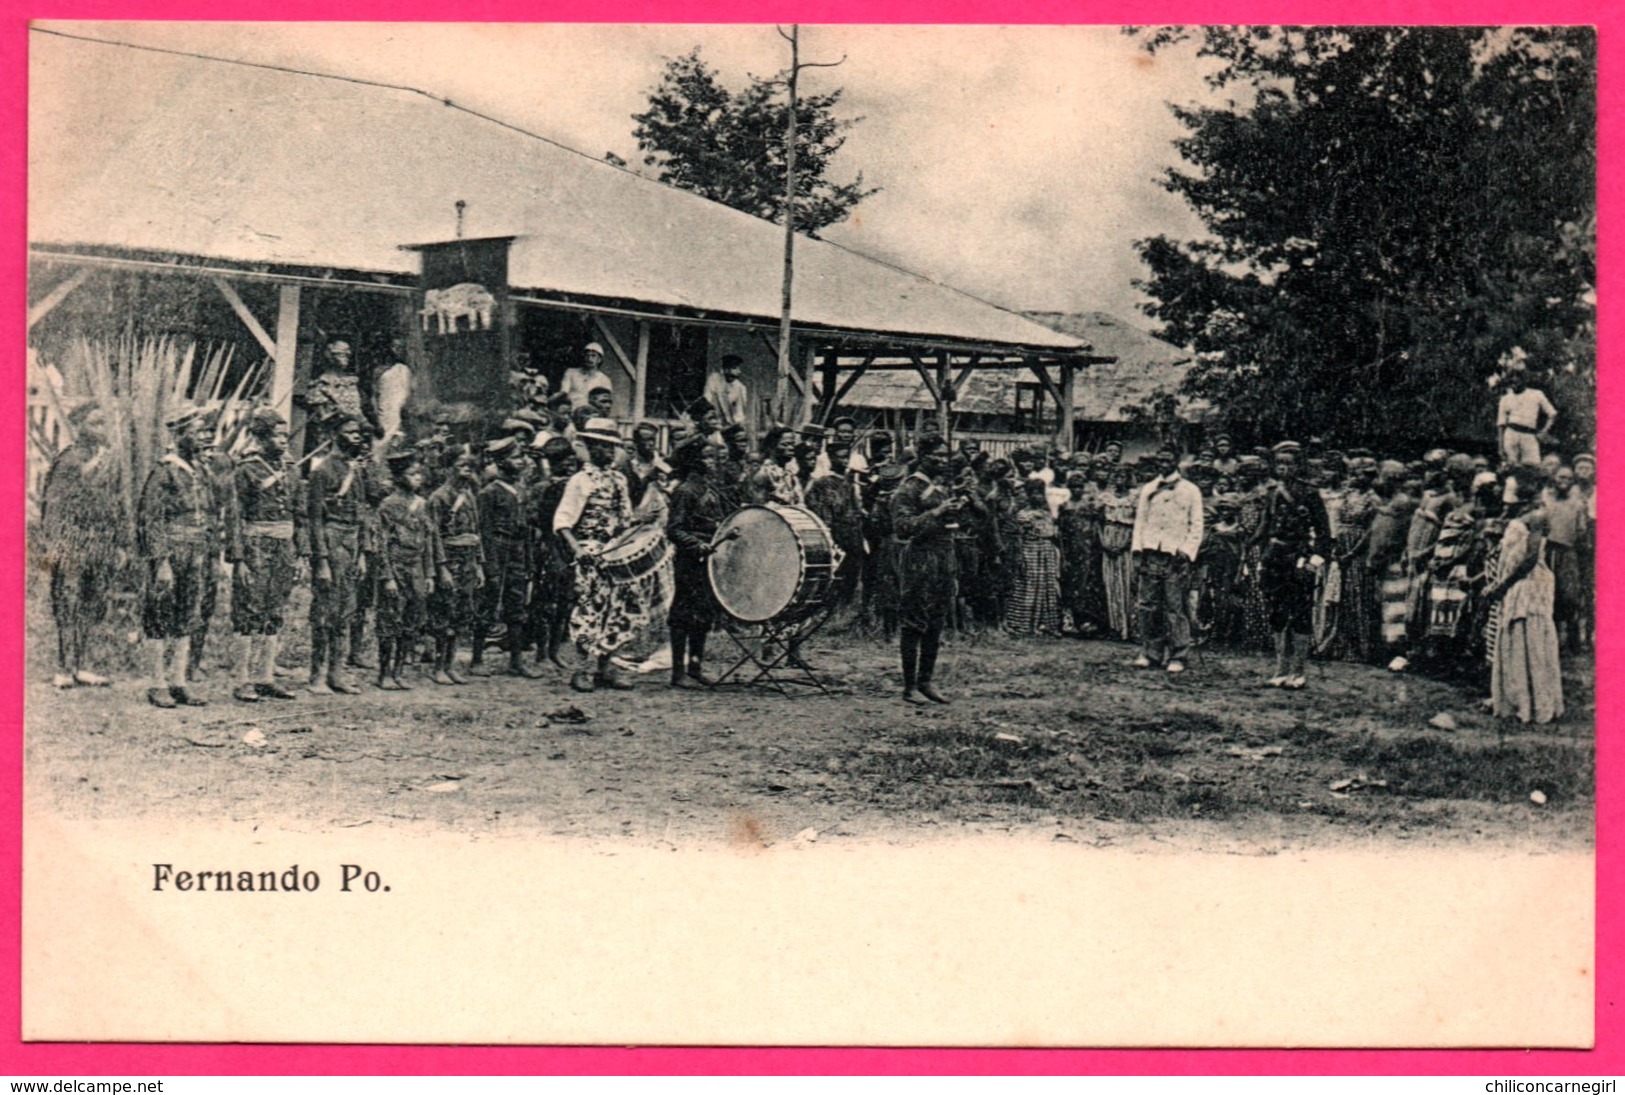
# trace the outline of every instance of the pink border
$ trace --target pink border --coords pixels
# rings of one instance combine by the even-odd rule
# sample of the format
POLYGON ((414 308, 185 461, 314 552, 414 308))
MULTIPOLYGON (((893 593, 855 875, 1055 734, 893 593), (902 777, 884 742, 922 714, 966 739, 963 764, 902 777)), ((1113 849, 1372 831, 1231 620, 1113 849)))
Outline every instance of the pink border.
MULTIPOLYGON (((0 939, 14 945, 0 947, 0 1072, 13 1075, 382 1074, 1311 1074, 1617 1075, 1625 1072, 1620 1015, 1621 966, 1609 957, 1625 955, 1619 900, 1625 893, 1615 838, 1625 823, 1619 786, 1604 778, 1598 793, 1597 1048, 1592 1051, 1231 1051, 826 1049, 426 1048, 371 1046, 30 1045, 19 1042, 21 813, 23 636, 19 612, 0 625, 0 706, 4 765, 0 772, 0 939)), ((1625 31, 1625 9, 1604 0, 1433 0, 1427 3, 1307 0, 1180 0, 1149 5, 1126 2, 1017 4, 1004 0, 812 0, 747 3, 741 0, 556 0, 544 8, 521 0, 464 0, 456 14, 466 21, 743 22, 1186 23, 1216 22, 1501 24, 1528 23, 1594 24, 1600 29, 1601 162, 1613 165, 1620 155, 1625 56, 1613 34, 1625 31)), ((281 0, 275 5, 251 0, 68 0, 36 5, 0 0, 0 231, 6 250, 0 273, 0 319, 11 336, 0 342, 7 382, 0 386, 0 417, 14 425, 0 430, 0 512, 23 513, 25 444, 21 348, 25 311, 26 22, 30 18, 212 20, 435 20, 447 11, 441 2, 367 0, 281 0)), ((1604 171, 1600 192, 1603 266, 1600 326, 1610 350, 1622 309, 1610 290, 1619 265, 1615 216, 1625 215, 1625 189, 1618 174, 1604 171)), ((1611 558, 1625 504, 1613 487, 1613 463, 1623 455, 1610 429, 1598 445, 1603 474, 1602 557, 1611 558)), ((1599 574, 1599 665, 1612 663, 1625 584, 1611 567, 1599 574)), ((1 603, 22 604, 23 527, 20 518, 0 532, 1 603)), ((1617 749, 1610 732, 1624 725, 1615 681, 1598 681, 1599 768, 1610 773, 1617 749)), ((1602 423, 1625 426, 1619 391, 1609 382, 1600 393, 1602 423)))

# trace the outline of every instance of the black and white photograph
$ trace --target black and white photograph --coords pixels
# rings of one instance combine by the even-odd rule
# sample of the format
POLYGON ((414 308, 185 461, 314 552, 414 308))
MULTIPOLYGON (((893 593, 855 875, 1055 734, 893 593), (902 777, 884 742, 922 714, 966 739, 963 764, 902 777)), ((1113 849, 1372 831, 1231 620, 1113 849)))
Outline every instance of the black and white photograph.
POLYGON ((44 23, 29 32, 23 1037, 44 1040, 933 1045, 1589 1045, 1592 1036, 1595 753, 1597 38, 1591 27, 992 26, 44 23))

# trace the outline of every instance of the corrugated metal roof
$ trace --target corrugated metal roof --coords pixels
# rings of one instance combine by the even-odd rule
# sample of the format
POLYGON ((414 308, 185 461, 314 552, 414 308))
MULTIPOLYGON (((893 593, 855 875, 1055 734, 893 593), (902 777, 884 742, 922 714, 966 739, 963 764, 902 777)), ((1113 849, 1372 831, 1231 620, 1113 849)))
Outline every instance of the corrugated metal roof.
MULTIPOLYGON (((66 156, 80 169, 77 175, 52 162, 49 177, 73 183, 42 193, 31 169, 30 238, 34 244, 151 250, 243 263, 313 266, 378 273, 414 273, 418 258, 399 246, 452 238, 457 200, 467 202, 467 236, 514 236, 509 281, 518 289, 616 298, 776 320, 780 304, 782 230, 777 226, 413 92, 248 66, 33 35, 31 57, 39 97, 112 66, 130 66, 141 94, 115 107, 73 95, 31 103, 31 166, 66 156)), ((966 294, 830 243, 803 238, 797 241, 796 322, 837 328, 1067 351, 1080 342, 966 294)))
MULTIPOLYGON (((1164 392, 1176 393, 1190 368, 1190 354, 1104 312, 1083 313, 1025 313, 1031 318, 1082 339, 1092 345, 1092 356, 1117 358, 1111 362, 1099 362, 1078 370, 1074 394, 1075 415, 1080 421, 1124 421, 1123 408, 1164 392)), ((879 408, 931 408, 935 405, 919 374, 911 369, 872 370, 858 379, 843 402, 845 406, 879 408)), ((1007 415, 1015 413, 1016 384, 1039 382, 1029 371, 1020 369, 987 369, 975 371, 957 394, 954 410, 965 413, 1007 415)))

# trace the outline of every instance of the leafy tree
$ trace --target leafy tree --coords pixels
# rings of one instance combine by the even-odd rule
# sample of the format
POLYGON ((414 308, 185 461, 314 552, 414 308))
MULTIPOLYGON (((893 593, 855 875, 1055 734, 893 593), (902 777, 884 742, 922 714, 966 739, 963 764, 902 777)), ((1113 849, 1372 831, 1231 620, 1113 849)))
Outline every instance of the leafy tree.
MULTIPOLYGON (((785 134, 788 116, 783 73, 771 78, 751 77, 748 85, 737 93, 727 89, 695 49, 685 56, 668 60, 660 85, 650 93, 647 111, 631 116, 636 123, 634 134, 645 165, 656 170, 656 178, 765 219, 781 224, 785 179, 785 134)), ((834 113, 843 92, 838 89, 824 94, 798 94, 797 116, 795 221, 798 229, 811 235, 846 218, 854 206, 878 190, 864 187, 861 172, 849 183, 835 183, 828 178, 831 161, 845 143, 847 133, 861 118, 841 119, 834 113)))
POLYGON ((1194 38, 1202 55, 1219 61, 1208 83, 1234 97, 1224 106, 1170 106, 1189 133, 1175 143, 1188 168, 1169 169, 1162 181, 1200 216, 1208 235, 1187 241, 1157 236, 1137 244, 1150 276, 1137 284, 1153 299, 1144 310, 1164 324, 1163 335, 1196 351, 1187 389, 1216 402, 1232 431, 1266 440, 1312 430, 1341 440, 1404 448, 1493 432, 1491 382, 1501 353, 1517 344, 1529 351, 1532 366, 1549 370, 1571 444, 1586 444, 1594 403, 1596 39, 1590 28, 1175 28, 1136 32, 1151 53, 1194 38))

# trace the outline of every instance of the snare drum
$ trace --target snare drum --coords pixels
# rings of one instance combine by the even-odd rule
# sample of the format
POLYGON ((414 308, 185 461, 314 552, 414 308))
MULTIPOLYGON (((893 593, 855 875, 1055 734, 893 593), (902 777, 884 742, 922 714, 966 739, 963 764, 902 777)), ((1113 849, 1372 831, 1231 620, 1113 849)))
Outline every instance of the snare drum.
POLYGON ((802 619, 816 611, 828 594, 837 564, 833 539, 824 523, 808 509, 771 504, 745 506, 719 525, 708 562, 711 584, 720 606, 734 619, 747 623, 802 619))
POLYGON ((617 582, 631 582, 647 576, 660 565, 670 550, 662 528, 658 523, 637 527, 615 538, 607 543, 597 558, 598 567, 604 575, 617 582))

